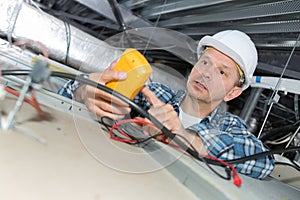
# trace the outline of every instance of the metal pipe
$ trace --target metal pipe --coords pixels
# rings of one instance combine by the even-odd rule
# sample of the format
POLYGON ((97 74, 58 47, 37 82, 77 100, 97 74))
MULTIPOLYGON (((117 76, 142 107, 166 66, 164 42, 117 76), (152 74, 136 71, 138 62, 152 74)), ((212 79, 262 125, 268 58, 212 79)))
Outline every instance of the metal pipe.
POLYGON ((240 117, 246 121, 244 122, 248 122, 254 110, 259 99, 260 95, 262 91, 262 88, 252 88, 250 96, 246 102, 241 113, 240 117))

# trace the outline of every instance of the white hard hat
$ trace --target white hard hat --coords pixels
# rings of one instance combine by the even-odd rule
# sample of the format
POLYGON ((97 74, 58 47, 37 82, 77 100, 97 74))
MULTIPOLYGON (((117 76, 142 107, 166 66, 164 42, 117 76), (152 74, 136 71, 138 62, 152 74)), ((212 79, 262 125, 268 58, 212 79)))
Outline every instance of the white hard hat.
POLYGON ((240 31, 236 30, 227 30, 219 32, 212 36, 204 36, 199 42, 197 49, 198 59, 201 55, 205 47, 209 46, 214 48, 223 53, 231 58, 239 65, 243 72, 245 77, 245 81, 242 87, 244 91, 250 85, 253 74, 257 65, 258 56, 256 48, 253 42, 248 35, 240 31))

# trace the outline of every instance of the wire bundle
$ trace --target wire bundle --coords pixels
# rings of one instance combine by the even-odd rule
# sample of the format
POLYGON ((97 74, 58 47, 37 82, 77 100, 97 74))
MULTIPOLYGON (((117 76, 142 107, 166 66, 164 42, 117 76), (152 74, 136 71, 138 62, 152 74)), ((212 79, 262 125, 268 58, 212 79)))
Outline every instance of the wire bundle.
MULTIPOLYGON (((128 123, 132 124, 137 128, 134 130, 138 130, 138 125, 149 125, 154 127, 156 126, 152 123, 148 121, 141 119, 136 118, 132 119, 126 119, 119 121, 115 121, 110 119, 106 117, 102 117, 101 120, 101 124, 103 124, 109 132, 111 139, 121 142, 127 143, 132 145, 143 144, 152 139, 157 137, 158 136, 163 136, 165 135, 163 133, 159 133, 151 136, 149 136, 144 135, 144 137, 139 136, 139 137, 134 136, 137 131, 132 132, 134 133, 130 133, 130 130, 125 128, 119 127, 121 126, 128 123), (105 120, 111 120, 110 123, 109 123, 105 120), (119 134, 114 133, 117 131, 119 134)), ((225 170, 226 176, 223 175, 218 172, 212 168, 208 162, 204 159, 202 159, 202 160, 210 170, 220 177, 226 180, 230 180, 231 178, 231 173, 232 171, 233 180, 234 184, 239 187, 242 183, 242 181, 238 175, 238 174, 235 168, 229 164, 215 157, 207 155, 201 155, 201 157, 208 159, 213 160, 225 166, 225 170)), ((163 143, 168 144, 182 151, 183 149, 179 146, 175 144, 169 143, 165 141, 162 141, 163 143)), ((189 143, 183 136, 175 134, 176 136, 180 137, 185 141, 192 147, 195 152, 196 150, 191 143, 189 143)))
POLYGON ((112 119, 106 117, 102 117, 101 120, 101 124, 103 124, 109 132, 111 139, 121 142, 122 142, 135 145, 144 143, 150 140, 151 139, 155 138, 160 135, 164 135, 162 133, 151 136, 141 135, 138 138, 134 133, 130 133, 130 130, 126 129, 126 127, 122 128, 121 126, 125 124, 130 124, 134 123, 133 126, 134 128, 135 126, 137 131, 139 125, 149 125, 154 127, 156 126, 152 123, 148 121, 141 119, 136 119, 138 118, 132 119, 126 119, 119 121, 111 120, 112 119), (106 120, 110 120, 110 122, 111 123, 106 122, 106 120), (118 133, 120 134, 116 134, 116 130, 118 133))
MULTIPOLYGON (((114 129, 121 130, 119 126, 122 124, 136 122, 141 124, 154 125, 159 129, 176 144, 179 148, 183 149, 194 158, 198 160, 206 163, 210 169, 211 169, 222 178, 229 180, 231 179, 231 171, 233 172, 234 182, 235 185, 240 186, 242 183, 235 170, 230 164, 235 164, 245 162, 249 160, 252 160, 270 155, 287 152, 298 151, 300 150, 300 147, 294 147, 282 149, 277 149, 266 152, 259 153, 242 158, 225 161, 223 161, 211 156, 206 156, 200 155, 190 144, 191 148, 188 146, 173 133, 165 127, 155 118, 132 101, 123 95, 103 85, 99 84, 84 77, 66 73, 60 72, 52 71, 51 76, 76 80, 77 81, 83 84, 87 84, 96 88, 104 91, 117 97, 122 100, 126 103, 133 109, 138 112, 141 116, 147 118, 152 122, 148 124, 143 121, 136 121, 133 119, 127 121, 116 123, 113 128, 114 129), (209 164, 217 165, 224 167, 227 177, 221 175, 211 168, 209 164)), ((143 140, 139 140, 121 132, 122 139, 118 138, 119 141, 133 144, 137 144, 143 142, 143 140)), ((1 75, 29 75, 31 71, 29 70, 3 70, 1 75)), ((113 130, 110 130, 110 133, 113 139, 117 136, 113 134, 113 130)), ((148 140, 157 136, 156 135, 146 139, 148 140)))

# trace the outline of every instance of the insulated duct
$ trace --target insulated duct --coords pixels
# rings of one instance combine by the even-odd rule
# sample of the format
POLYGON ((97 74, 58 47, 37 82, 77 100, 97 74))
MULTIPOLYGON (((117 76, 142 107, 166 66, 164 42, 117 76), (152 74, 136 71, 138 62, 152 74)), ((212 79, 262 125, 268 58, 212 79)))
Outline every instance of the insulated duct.
POLYGON ((44 12, 38 8, 32 6, 20 0, 1 0, 0 5, 0 36, 5 37, 11 42, 25 43, 27 47, 37 50, 41 52, 47 50, 49 58, 53 59, 79 70, 85 72, 100 71, 109 65, 112 61, 117 59, 121 55, 122 51, 86 33, 44 12))
MULTIPOLYGON (((106 42, 100 40, 46 13, 39 9, 20 0, 1 0, 0 5, 0 9, 5 12, 0 12, 0 36, 11 42, 25 43, 27 47, 33 49, 42 53, 46 50, 50 58, 80 71, 85 72, 90 72, 101 71, 111 64, 111 62, 117 60, 122 53, 124 49, 129 47, 118 44, 122 38, 118 35, 112 38, 118 39, 110 42, 116 46, 120 46, 120 48, 113 47, 106 42)), ((152 66, 153 70, 151 77, 152 80, 164 83, 173 86, 173 89, 184 89, 186 80, 179 72, 167 66, 152 66)), ((178 35, 165 30, 166 36, 173 38, 178 43, 183 41, 178 40, 178 35)), ((185 48, 183 52, 181 48, 175 48, 175 54, 184 54, 186 48, 189 53, 191 48, 188 44, 185 48)), ((161 38, 161 29, 155 29, 161 38)), ((182 47, 181 43, 171 47, 182 47)), ((142 42, 142 48, 148 40, 142 42)), ((135 33, 135 29, 129 33, 135 33)), ((192 43, 189 39, 187 44, 192 43)))

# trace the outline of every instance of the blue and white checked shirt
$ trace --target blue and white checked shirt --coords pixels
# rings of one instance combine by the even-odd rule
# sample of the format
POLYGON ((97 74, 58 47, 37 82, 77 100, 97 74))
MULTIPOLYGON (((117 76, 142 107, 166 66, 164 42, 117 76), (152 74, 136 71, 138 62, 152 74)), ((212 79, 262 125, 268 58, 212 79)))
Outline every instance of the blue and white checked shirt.
MULTIPOLYGON (((246 124, 239 117, 226 112, 220 111, 222 110, 218 108, 208 116, 204 118, 197 124, 195 124, 187 128, 187 130, 195 132, 202 140, 206 147, 208 154, 225 161, 227 160, 236 159, 262 152, 267 151, 264 147, 260 140, 259 140, 247 130, 246 124)), ((234 166, 238 172, 254 178, 263 178, 269 175, 272 171, 274 167, 274 161, 271 155, 253 160, 248 161, 234 165, 234 166)), ((177 113, 179 113, 179 106, 185 95, 185 91, 175 91, 165 85, 158 83, 151 83, 147 85, 156 95, 161 101, 172 105, 177 113)), ((73 94, 80 84, 75 81, 70 81, 65 84, 65 86, 58 91, 58 93, 69 98, 73 98, 73 94)), ((151 106, 141 92, 135 97, 134 101, 147 111, 151 106)))

